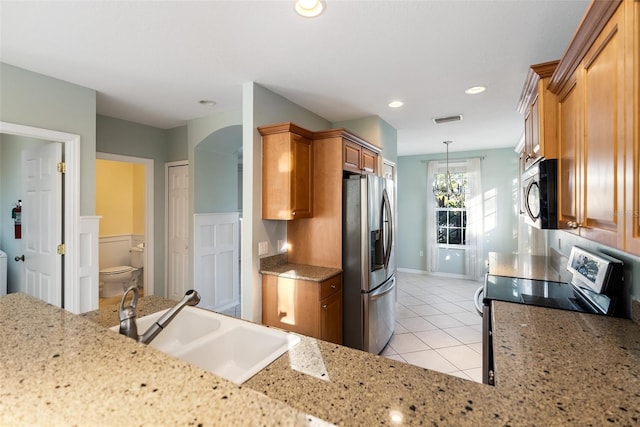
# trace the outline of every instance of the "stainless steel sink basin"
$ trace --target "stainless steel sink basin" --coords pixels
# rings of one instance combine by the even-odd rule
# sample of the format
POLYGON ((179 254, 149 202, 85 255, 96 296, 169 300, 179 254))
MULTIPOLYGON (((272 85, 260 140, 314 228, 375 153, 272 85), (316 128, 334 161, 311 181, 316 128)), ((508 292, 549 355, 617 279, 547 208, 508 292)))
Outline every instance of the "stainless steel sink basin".
MULTIPOLYGON (((249 379, 299 342, 300 338, 293 334, 195 307, 186 306, 176 317, 149 345, 167 354, 200 367, 239 385, 249 379)), ((166 310, 137 319, 139 333, 144 333, 166 310)), ((117 326, 111 330, 118 331, 117 326)))

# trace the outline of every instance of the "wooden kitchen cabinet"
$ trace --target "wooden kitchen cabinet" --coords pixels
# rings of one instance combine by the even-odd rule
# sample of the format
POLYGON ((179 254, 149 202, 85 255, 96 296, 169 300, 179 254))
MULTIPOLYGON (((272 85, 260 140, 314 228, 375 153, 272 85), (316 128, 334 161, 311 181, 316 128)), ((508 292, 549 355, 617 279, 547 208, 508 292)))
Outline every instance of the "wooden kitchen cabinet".
POLYGON ((581 100, 579 96, 580 91, 577 87, 577 73, 574 73, 570 81, 558 96, 558 152, 559 156, 558 167, 558 227, 578 235, 580 230, 572 225, 579 223, 579 191, 578 184, 580 180, 578 166, 579 143, 578 138, 580 134, 579 123, 581 100))
POLYGON ((618 59, 624 57, 624 38, 621 30, 624 25, 624 8, 619 8, 601 32, 587 53, 581 65, 578 78, 584 99, 582 108, 583 132, 582 131, 580 185, 583 199, 581 203, 582 211, 579 221, 581 235, 609 246, 623 248, 623 224, 624 180, 622 172, 624 167, 624 63, 618 59))
POLYGON ((341 292, 337 292, 332 295, 320 301, 320 339, 338 344, 342 344, 342 296, 341 292))
POLYGON ((553 159, 557 158, 556 117, 556 102, 555 95, 548 90, 548 85, 559 61, 553 61, 535 65, 530 67, 520 99, 518 109, 524 115, 525 133, 524 155, 525 169, 542 158, 553 159))
POLYGON ((637 161, 638 129, 638 35, 638 0, 593 2, 552 78, 549 87, 558 97, 559 191, 560 228, 612 247, 630 251, 640 251, 640 244, 636 243, 640 233, 637 217, 638 165, 637 161), (636 189, 629 191, 630 186, 636 189))
POLYGON ((342 276, 338 275, 320 282, 307 280, 295 279, 272 275, 262 275, 262 323, 271 326, 339 344, 342 344, 342 276))
POLYGON ((625 92, 625 120, 626 126, 625 130, 626 138, 625 175, 626 190, 625 195, 625 222, 626 226, 625 233, 626 250, 640 256, 640 0, 625 3, 627 23, 631 28, 627 28, 625 42, 627 47, 625 59, 626 63, 626 75, 625 79, 628 83, 625 92))
POLYGON ((343 170, 350 172, 361 174, 378 174, 378 152, 368 148, 360 143, 358 143, 348 139, 343 139, 343 170))
POLYGON ((290 123, 278 125, 261 127, 257 128, 262 136, 262 219, 291 220, 299 218, 308 218, 313 216, 313 171, 312 138, 307 131, 290 123))

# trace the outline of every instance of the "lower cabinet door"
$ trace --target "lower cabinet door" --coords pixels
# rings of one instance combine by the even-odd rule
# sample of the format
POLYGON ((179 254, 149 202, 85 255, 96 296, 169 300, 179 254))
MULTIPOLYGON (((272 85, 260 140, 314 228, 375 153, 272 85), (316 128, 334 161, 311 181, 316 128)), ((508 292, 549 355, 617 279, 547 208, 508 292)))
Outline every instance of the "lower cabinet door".
POLYGON ((318 338, 320 334, 318 299, 319 300, 319 283, 269 275, 262 275, 262 324, 273 326, 289 331, 318 338))
POLYGON ((342 344, 342 297, 341 292, 337 292, 332 295, 320 301, 321 331, 320 339, 338 344, 342 344))

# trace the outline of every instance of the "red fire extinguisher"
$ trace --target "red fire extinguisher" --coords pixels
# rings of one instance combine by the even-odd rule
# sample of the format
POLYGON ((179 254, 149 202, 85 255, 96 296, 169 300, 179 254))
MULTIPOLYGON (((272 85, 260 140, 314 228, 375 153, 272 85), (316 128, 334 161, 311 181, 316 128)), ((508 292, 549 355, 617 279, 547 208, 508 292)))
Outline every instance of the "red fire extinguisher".
POLYGON ((14 233, 15 239, 21 239, 21 213, 22 203, 20 199, 17 204, 12 210, 12 218, 14 221, 14 233))

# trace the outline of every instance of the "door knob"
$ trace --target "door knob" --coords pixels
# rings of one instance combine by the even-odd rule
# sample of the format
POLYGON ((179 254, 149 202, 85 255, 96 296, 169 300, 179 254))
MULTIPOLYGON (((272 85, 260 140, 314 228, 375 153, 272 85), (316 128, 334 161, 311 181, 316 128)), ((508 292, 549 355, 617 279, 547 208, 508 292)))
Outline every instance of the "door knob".
POLYGON ((22 256, 17 256, 13 259, 17 262, 22 261, 24 262, 25 258, 24 254, 20 255, 22 256))

